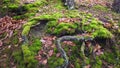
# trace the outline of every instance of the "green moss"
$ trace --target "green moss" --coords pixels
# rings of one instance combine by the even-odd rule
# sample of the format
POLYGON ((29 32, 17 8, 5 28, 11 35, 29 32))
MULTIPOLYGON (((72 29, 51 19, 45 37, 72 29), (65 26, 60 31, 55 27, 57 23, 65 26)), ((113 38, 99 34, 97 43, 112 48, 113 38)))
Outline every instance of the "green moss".
POLYGON ((64 63, 64 59, 63 58, 51 57, 48 59, 48 66, 51 68, 55 68, 62 65, 64 63))
POLYGON ((97 37, 110 38, 112 37, 112 33, 110 31, 103 27, 102 22, 92 16, 92 14, 88 13, 79 13, 79 12, 75 10, 73 11, 69 11, 63 15, 64 16, 63 17, 71 18, 78 18, 83 19, 79 22, 75 22, 71 24, 72 23, 63 23, 65 22, 57 23, 57 21, 58 19, 59 18, 62 16, 58 17, 57 19, 56 15, 55 17, 54 15, 55 18, 54 19, 52 18, 48 15, 43 16, 42 20, 43 19, 52 19, 50 22, 49 21, 46 27, 47 27, 47 32, 53 34, 59 35, 64 34, 72 34, 76 32, 74 31, 78 29, 80 31, 84 31, 88 33, 91 33, 93 38, 97 37))
POLYGON ((98 57, 96 57, 96 63, 92 65, 92 68, 102 68, 102 60, 98 57))
POLYGON ((43 20, 55 20, 60 18, 64 15, 62 13, 58 12, 50 14, 44 14, 39 16, 40 19, 43 20))
POLYGON ((13 52, 13 54, 11 55, 13 55, 15 60, 17 61, 21 61, 23 59, 22 56, 19 55, 22 55, 22 51, 20 50, 15 51, 17 52, 13 52))
POLYGON ((33 44, 29 46, 30 51, 32 51, 36 53, 41 49, 41 43, 39 39, 35 39, 33 42, 33 44))
POLYGON ((108 11, 108 8, 104 6, 100 5, 97 5, 93 6, 93 9, 103 11, 108 11))
POLYGON ((108 63, 109 64, 116 64, 117 63, 116 58, 114 53, 105 52, 104 54, 100 56, 101 58, 102 59, 108 63), (109 59, 108 57, 109 55, 109 59))
POLYGON ((9 4, 8 8, 10 9, 8 10, 15 11, 17 8, 18 10, 19 5, 15 4, 9 4))
POLYGON ((21 68, 19 67, 24 68, 35 68, 37 65, 38 61, 36 60, 35 59, 35 54, 36 56, 38 52, 41 48, 41 43, 39 39, 35 39, 31 45, 25 44, 22 45, 21 49, 13 53, 14 58, 18 64, 17 65, 18 68, 21 68))
POLYGON ((79 12, 78 10, 67 10, 65 14, 64 13, 64 17, 71 18, 79 18, 80 17, 79 12))
POLYGON ((100 30, 96 30, 93 34, 94 37, 100 37, 107 38, 111 38, 113 35, 105 28, 100 28, 100 30))
POLYGON ((91 17, 90 13, 89 15, 88 13, 88 17, 87 14, 85 14, 84 17, 80 17, 82 18, 81 24, 82 22, 82 30, 88 32, 88 33, 92 33, 92 35, 94 38, 97 37, 107 38, 111 38, 113 36, 111 32, 105 28, 103 27, 102 22, 98 20, 95 18, 91 17))
MULTIPOLYGON (((42 1, 35 1, 34 3, 28 4, 24 4, 20 6, 17 7, 16 8, 13 4, 11 8, 15 8, 15 11, 17 11, 17 12, 14 13, 19 13, 15 16, 13 16, 13 18, 18 19, 27 19, 33 17, 31 16, 35 16, 35 15, 39 10, 42 6, 47 5, 45 4, 49 3, 44 0, 40 0, 42 1), (19 10, 20 11, 18 11, 18 10, 19 10)), ((14 10, 11 9, 11 11, 14 11, 14 10)))
POLYGON ((32 26, 25 26, 22 32, 23 37, 24 36, 28 35, 28 34, 30 30, 30 27, 32 26))
POLYGON ((77 28, 77 25, 69 23, 61 23, 57 25, 56 24, 54 21, 52 26, 48 25, 49 26, 49 30, 48 28, 49 32, 50 32, 54 34, 58 34, 57 35, 64 33, 65 34, 70 34, 74 33, 76 28, 77 28), (55 27, 54 32, 52 29, 54 27, 55 27), (50 30, 51 28, 51 32, 50 30), (56 25, 57 26, 55 26, 55 25, 56 25))
POLYGON ((18 37, 16 36, 15 36, 11 39, 13 44, 17 44, 19 41, 18 37))
MULTIPOLYGON (((92 32, 93 37, 99 37, 108 38, 112 37, 112 33, 102 26, 104 25, 100 24, 102 23, 96 20, 91 20, 93 21, 89 22, 90 23, 84 26, 83 27, 84 31, 91 32, 92 32)), ((85 24, 85 23, 84 22, 84 24, 85 24)))
POLYGON ((24 14, 25 18, 35 16, 35 13, 31 12, 33 13, 28 13, 24 14))
POLYGON ((28 35, 29 31, 30 31, 30 27, 38 23, 38 21, 43 20, 53 21, 51 22, 55 21, 56 23, 56 20, 62 17, 62 14, 57 12, 58 13, 50 14, 44 14, 37 17, 35 17, 29 20, 28 22, 23 25, 23 28, 22 35, 28 35))

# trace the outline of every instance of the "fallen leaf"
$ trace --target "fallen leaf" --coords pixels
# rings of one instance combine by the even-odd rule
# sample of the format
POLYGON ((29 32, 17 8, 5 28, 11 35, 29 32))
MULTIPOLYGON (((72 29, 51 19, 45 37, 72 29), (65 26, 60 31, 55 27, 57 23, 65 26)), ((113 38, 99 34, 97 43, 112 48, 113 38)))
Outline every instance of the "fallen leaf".
POLYGON ((42 61, 42 64, 45 65, 47 63, 47 59, 46 59, 42 61))
POLYGON ((96 44, 96 46, 94 48, 93 52, 95 52, 101 48, 102 47, 98 44, 96 44))
POLYGON ((103 54, 103 51, 99 50, 96 52, 96 56, 97 54, 98 56, 103 54))
POLYGON ((60 57, 60 55, 62 54, 58 53, 57 52, 56 57, 60 57))
POLYGON ((54 51, 52 50, 51 50, 48 52, 49 56, 52 56, 54 51))
POLYGON ((91 68, 91 65, 86 65, 85 68, 91 68))
POLYGON ((39 40, 44 44, 45 44, 45 40, 43 39, 39 40))
POLYGON ((2 47, 3 43, 0 39, 0 47, 1 45, 2 47))

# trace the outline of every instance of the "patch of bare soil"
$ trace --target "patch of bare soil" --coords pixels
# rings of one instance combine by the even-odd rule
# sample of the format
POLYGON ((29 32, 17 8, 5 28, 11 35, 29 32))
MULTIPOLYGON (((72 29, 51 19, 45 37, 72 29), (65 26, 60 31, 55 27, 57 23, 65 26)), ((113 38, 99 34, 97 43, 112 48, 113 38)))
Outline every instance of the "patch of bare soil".
POLYGON ((40 37, 45 35, 45 27, 48 21, 44 20, 42 21, 41 21, 36 25, 32 27, 31 28, 30 32, 30 36, 35 37, 39 38, 37 37, 41 38, 40 37))

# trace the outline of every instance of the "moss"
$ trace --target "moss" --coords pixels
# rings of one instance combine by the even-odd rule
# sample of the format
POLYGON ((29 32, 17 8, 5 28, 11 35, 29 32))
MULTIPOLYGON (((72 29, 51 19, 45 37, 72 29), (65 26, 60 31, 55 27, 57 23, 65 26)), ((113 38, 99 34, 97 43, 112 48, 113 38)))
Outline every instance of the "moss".
POLYGON ((93 38, 98 37, 107 38, 111 38, 113 36, 111 32, 105 28, 103 27, 102 22, 92 16, 92 14, 88 13, 79 13, 79 12, 75 10, 73 11, 69 11, 63 15, 64 16, 63 17, 72 18, 78 18, 83 19, 79 22, 72 22, 72 25, 71 23, 67 23, 61 22, 62 23, 57 23, 58 18, 59 18, 63 16, 59 16, 58 17, 53 15, 55 18, 54 19, 48 15, 46 15, 40 18, 45 19, 52 19, 50 22, 49 21, 46 27, 47 27, 47 32, 49 33, 58 35, 71 34, 75 33, 75 30, 79 29, 77 30, 82 31, 89 33, 91 33, 93 38))
POLYGON ((48 66, 51 68, 55 68, 60 66, 64 63, 64 59, 63 58, 51 57, 48 59, 48 66))
POLYGON ((9 4, 8 9, 12 11, 14 11, 19 8, 19 5, 15 4, 9 4))
POLYGON ((54 1, 56 0, 51 0, 50 3, 55 5, 52 6, 58 10, 61 10, 66 8, 63 6, 63 2, 60 0, 54 1))
MULTIPOLYGON (((110 38, 112 37, 112 33, 102 26, 101 22, 100 22, 96 20, 92 20, 89 24, 84 26, 83 29, 88 32, 92 32, 93 37, 97 37, 110 38), (98 28, 98 26, 99 26, 99 27, 98 28)), ((85 24, 85 23, 84 22, 84 24, 85 24)))
POLYGON ((60 18, 64 15, 62 13, 58 12, 50 14, 44 14, 39 16, 40 19, 43 20, 55 20, 60 18))
POLYGON ((30 51, 32 51, 36 53, 41 49, 41 43, 39 39, 35 39, 33 42, 33 44, 29 46, 30 51))
POLYGON ((18 64, 17 65, 18 68, 21 68, 19 67, 24 68, 35 68, 36 67, 38 62, 35 58, 35 54, 36 56, 38 52, 41 48, 41 43, 39 39, 35 39, 31 45, 25 44, 22 45, 21 49, 13 53, 14 58, 18 64))
POLYGON ((11 55, 13 55, 15 60, 17 61, 21 61, 23 59, 22 56, 19 55, 22 55, 22 51, 20 50, 15 51, 17 52, 13 52, 13 54, 11 55))
POLYGON ((32 26, 25 26, 22 32, 23 37, 24 36, 28 35, 28 34, 30 30, 30 27, 32 26))
POLYGON ((19 41, 18 37, 16 36, 15 36, 11 39, 13 44, 17 44, 19 41))
MULTIPOLYGON (((18 14, 12 17, 14 18, 17 19, 27 19, 33 17, 31 16, 35 16, 35 15, 39 10, 42 6, 46 5, 48 3, 44 0, 40 0, 42 1, 37 1, 33 3, 29 4, 24 4, 20 6, 17 7, 19 8, 15 8, 14 6, 16 12, 14 12, 18 14), (18 10, 19 10, 19 11, 18 12, 18 10)), ((15 11, 13 10, 11 9, 11 11, 15 11)))
POLYGON ((58 35, 59 34, 64 33, 71 34, 75 32, 75 29, 78 27, 76 25, 69 23, 61 23, 57 25, 55 31, 54 29, 54 33, 58 35))
POLYGON ((22 35, 28 35, 31 25, 32 26, 38 23, 38 21, 43 20, 53 21, 51 22, 55 21, 56 23, 56 20, 62 17, 62 14, 57 12, 58 13, 50 14, 44 14, 37 17, 31 18, 33 19, 29 19, 29 21, 23 25, 23 28, 22 35))
POLYGON ((64 17, 71 18, 79 18, 80 17, 79 12, 78 10, 67 10, 67 11, 64 15, 64 17))
POLYGON ((57 20, 53 20, 53 21, 48 22, 46 26, 47 31, 46 29, 47 34, 48 33, 52 33, 50 32, 55 30, 54 29, 58 23, 57 24, 57 20))
POLYGON ((77 25, 69 23, 61 23, 57 25, 58 24, 54 21, 52 22, 50 22, 52 23, 47 25, 48 29, 47 32, 52 33, 58 35, 63 33, 66 34, 70 34, 74 33, 76 28, 77 28, 77 25))
POLYGON ((94 37, 98 37, 107 38, 111 38, 113 35, 105 28, 100 28, 100 30, 96 30, 93 34, 94 37))
POLYGON ((116 58, 114 53, 105 52, 104 54, 100 56, 100 58, 107 62, 109 64, 116 64, 117 63, 116 58), (109 59, 108 57, 109 55, 109 59))
POLYGON ((104 6, 100 5, 97 5, 93 6, 93 9, 103 11, 108 11, 108 8, 104 6))
POLYGON ((102 68, 102 60, 98 57, 96 57, 96 63, 92 65, 92 68, 102 68))
POLYGON ((111 38, 113 36, 111 32, 105 28, 103 27, 102 22, 98 20, 95 18, 94 18, 90 16, 92 15, 88 14, 89 15, 85 14, 84 17, 80 17, 82 18, 81 24, 82 22, 82 30, 88 32, 88 33, 92 33, 92 36, 95 37, 109 38, 111 38))
POLYGON ((79 63, 75 63, 75 68, 81 68, 81 65, 79 63))
POLYGON ((31 12, 33 13, 27 13, 23 15, 27 18, 28 17, 36 16, 35 15, 35 13, 31 12))

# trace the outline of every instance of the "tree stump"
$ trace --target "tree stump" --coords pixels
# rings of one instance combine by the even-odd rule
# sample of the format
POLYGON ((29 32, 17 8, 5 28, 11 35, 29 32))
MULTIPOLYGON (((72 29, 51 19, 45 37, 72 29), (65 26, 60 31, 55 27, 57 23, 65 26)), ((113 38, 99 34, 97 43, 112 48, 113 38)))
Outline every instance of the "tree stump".
POLYGON ((113 10, 119 13, 120 13, 120 0, 114 0, 113 4, 112 7, 113 5, 113 10))

